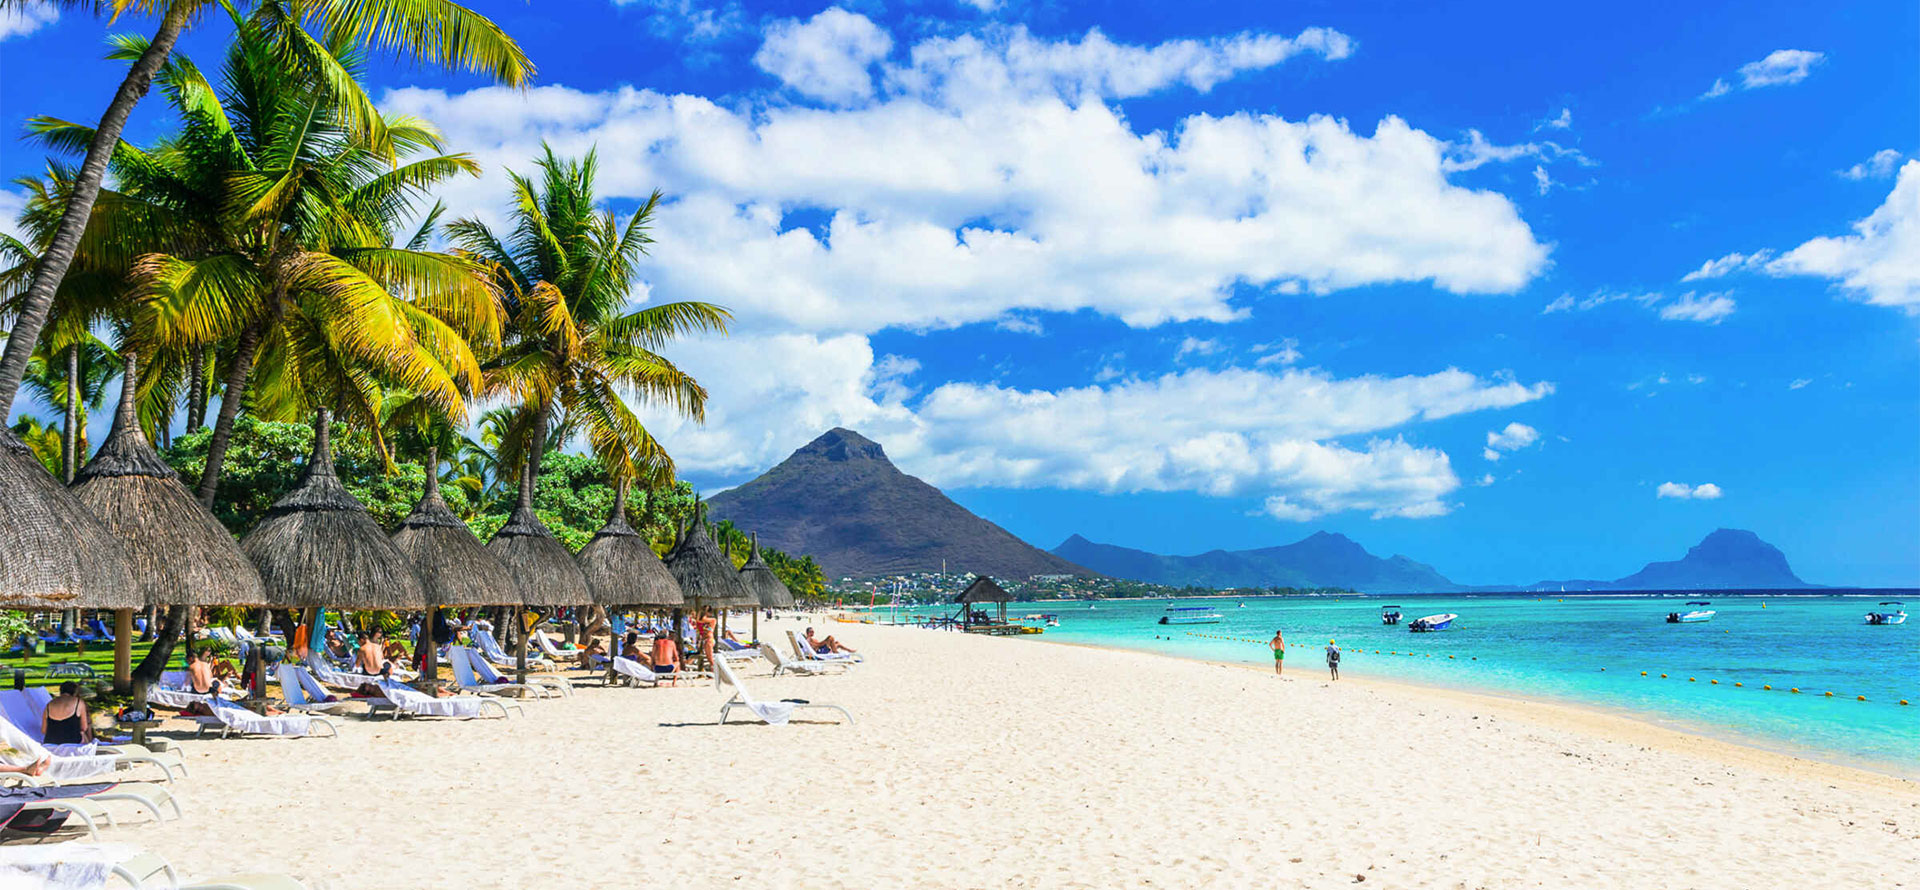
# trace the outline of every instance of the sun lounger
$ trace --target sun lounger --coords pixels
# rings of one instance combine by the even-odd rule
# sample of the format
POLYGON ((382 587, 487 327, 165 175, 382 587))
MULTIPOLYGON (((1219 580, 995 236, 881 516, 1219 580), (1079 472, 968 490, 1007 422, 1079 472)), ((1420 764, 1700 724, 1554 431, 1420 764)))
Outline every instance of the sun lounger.
POLYGON ((88 619, 88 625, 93 631, 97 639, 103 642, 113 642, 115 637, 111 630, 99 619, 88 619))
MULTIPOLYGON (((478 651, 467 648, 467 662, 479 683, 490 685, 508 684, 512 683, 483 657, 478 651)), ((571 681, 563 676, 529 676, 527 685, 535 687, 547 696, 557 694, 562 697, 569 697, 573 695, 573 687, 571 681)))
POLYGON ((784 673, 790 673, 804 675, 822 675, 830 673, 844 673, 853 666, 849 662, 839 662, 802 661, 785 657, 771 645, 763 643, 759 646, 759 651, 766 661, 773 665, 773 675, 778 676, 784 673))
POLYGON ((857 663, 863 660, 858 654, 840 653, 821 653, 811 647, 796 633, 788 630, 786 634, 790 641, 797 657, 804 661, 857 663))
POLYGON ((537 631, 532 634, 531 638, 539 651, 544 657, 561 664, 577 662, 581 650, 576 649, 569 651, 559 649, 555 644, 550 636, 543 631, 537 631))
POLYGON ((616 679, 630 685, 654 687, 668 677, 655 673, 651 667, 636 661, 622 657, 615 657, 610 664, 616 679))
POLYGON ((496 674, 489 678, 484 678, 476 671, 475 662, 484 664, 484 660, 476 651, 469 648, 456 646, 449 649, 448 660, 454 674, 454 687, 459 691, 482 695, 500 695, 511 694, 516 697, 548 697, 560 695, 559 691, 553 687, 534 683, 521 684, 508 681, 496 674))
POLYGON ((5 788, 0 791, 0 810, 17 805, 23 810, 68 810, 88 826, 90 835, 103 818, 110 827, 117 824, 112 814, 101 805, 107 802, 126 802, 135 804, 149 812, 157 823, 166 821, 169 810, 175 820, 183 816, 178 802, 166 787, 157 784, 140 782, 98 782, 63 786, 43 776, 31 776, 24 774, 8 774, 3 777, 5 788))
POLYGON ((299 711, 313 713, 332 713, 351 705, 354 700, 337 698, 327 700, 332 696, 312 674, 299 666, 284 663, 275 667, 276 677, 281 687, 282 696, 289 708, 299 711))
POLYGON ((54 758, 49 775, 60 780, 78 780, 108 773, 115 769, 149 765, 160 768, 169 783, 173 780, 175 770, 183 778, 187 773, 184 761, 177 752, 155 752, 141 745, 129 744, 58 745, 50 748, 44 744, 41 718, 50 695, 42 688, 31 688, 24 690, 0 690, 0 747, 9 747, 21 752, 8 759, 17 763, 24 756, 31 762, 47 755, 54 758))
POLYGON ((191 718, 198 724, 197 735, 216 727, 221 729, 220 737, 225 738, 234 733, 246 735, 267 735, 287 737, 303 737, 311 734, 316 726, 327 729, 326 737, 338 737, 337 727, 324 716, 304 713, 276 715, 262 715, 238 704, 214 697, 208 697, 206 701, 213 712, 213 716, 195 715, 191 718))
POLYGON ((429 695, 397 681, 380 679, 376 684, 385 693, 385 702, 392 707, 396 719, 401 716, 438 716, 468 718, 488 716, 490 711, 497 711, 497 715, 503 719, 509 716, 508 708, 525 713, 518 705, 505 702, 498 698, 477 696, 438 697, 429 695))
POLYGON ((305 885, 288 875, 263 873, 220 875, 194 878, 189 882, 182 882, 176 869, 164 858, 149 852, 142 852, 113 863, 110 868, 110 874, 124 882, 130 890, 231 890, 306 890, 305 885))
MULTIPOLYGON (((490 630, 475 628, 469 631, 469 635, 488 661, 499 667, 518 669, 518 662, 515 656, 505 652, 490 630)), ((538 652, 529 652, 527 656, 527 665, 529 669, 552 671, 561 669, 538 652)))
POLYGON ((715 687, 733 686, 733 696, 722 706, 720 722, 724 724, 734 708, 744 708, 769 725, 786 725, 796 710, 810 709, 835 711, 841 714, 849 724, 853 722, 851 716, 843 707, 829 704, 818 704, 799 699, 787 699, 775 702, 755 700, 741 682, 736 672, 726 662, 716 662, 715 687))

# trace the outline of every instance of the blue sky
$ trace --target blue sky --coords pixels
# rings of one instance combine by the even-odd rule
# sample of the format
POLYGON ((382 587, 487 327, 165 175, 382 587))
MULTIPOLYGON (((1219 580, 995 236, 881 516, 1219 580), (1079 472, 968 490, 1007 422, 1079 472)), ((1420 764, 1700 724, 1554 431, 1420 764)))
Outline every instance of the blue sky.
MULTIPOLYGON (((654 418, 686 475, 708 491, 743 481, 834 424, 858 429, 961 502, 1044 548, 1071 534, 1168 553, 1283 544, 1321 528, 1346 533, 1380 554, 1407 553, 1468 584, 1625 575, 1723 526, 1749 528, 1783 548, 1802 577, 1825 584, 1920 584, 1920 43, 1914 4, 1613 4, 1601 14, 1533 5, 858 3, 577 2, 476 4, 520 38, 540 69, 537 88, 518 94, 455 75, 383 63, 372 74, 385 105, 433 119, 489 172, 445 191, 456 212, 499 217, 502 167, 523 168, 543 137, 569 153, 599 146, 609 206, 622 211, 656 187, 670 196, 639 300, 705 299, 732 307, 740 322, 730 339, 686 344, 674 354, 714 392, 705 428, 654 418)), ((96 117, 119 73, 100 58, 101 22, 71 13, 58 20, 0 23, 0 115, 96 117)), ((39 168, 37 151, 7 141, 0 168, 10 178, 39 168)), ((143 140, 168 125, 158 103, 146 105, 129 132, 143 140)), ((203 60, 219 50, 213 21, 183 45, 203 60)))

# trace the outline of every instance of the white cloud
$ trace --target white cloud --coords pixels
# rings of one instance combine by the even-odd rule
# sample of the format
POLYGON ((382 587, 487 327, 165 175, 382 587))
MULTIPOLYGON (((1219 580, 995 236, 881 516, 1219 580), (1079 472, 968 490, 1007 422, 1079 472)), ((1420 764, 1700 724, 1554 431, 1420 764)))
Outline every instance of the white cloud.
POLYGON ((1772 257, 1772 251, 1763 249, 1750 254, 1744 254, 1735 252, 1716 259, 1706 261, 1700 268, 1688 273, 1681 278, 1682 282, 1719 278, 1735 272, 1748 271, 1764 268, 1766 264, 1772 257))
POLYGON ((998 9, 1001 5, 1000 0, 960 0, 964 4, 974 8, 984 13, 991 13, 998 9))
POLYGON ((1205 356, 1215 354, 1222 349, 1221 343, 1216 339, 1201 339, 1187 335, 1177 347, 1175 358, 1177 362, 1191 356, 1205 356))
POLYGON ((1489 431, 1486 435, 1486 444, 1489 449, 1500 451, 1513 452, 1535 444, 1539 439, 1539 434, 1536 428, 1516 422, 1510 422, 1504 429, 1496 431, 1489 431))
POLYGON ((1496 480, 1494 474, 1488 473, 1482 476, 1476 483, 1477 486, 1482 487, 1491 486, 1496 480))
POLYGON ((1498 462, 1502 457, 1501 453, 1491 448, 1485 448, 1482 455, 1484 459, 1490 462, 1498 462))
POLYGON ((1899 166, 1903 156, 1899 151, 1889 148, 1877 152, 1867 160, 1836 172, 1841 177, 1856 181, 1891 177, 1899 166))
POLYGON ((23 193, 7 189, 0 189, 0 234, 25 241, 24 234, 20 229, 18 223, 19 218, 26 208, 27 196, 23 193))
POLYGON ((1662 319, 1717 324, 1735 312, 1737 302, 1723 293, 1709 293, 1697 295, 1691 291, 1672 302, 1660 307, 1659 314, 1662 319))
POLYGON ((749 27, 746 14, 737 0, 710 2, 703 0, 614 0, 615 5, 643 7, 651 12, 644 20, 647 30, 656 36, 697 44, 709 44, 741 33, 749 27))
POLYGON ((1569 294, 1564 294, 1551 301, 1542 309, 1541 314, 1551 314, 1571 311, 1576 308, 1576 300, 1569 294))
POLYGON ((59 13, 56 7, 43 3, 35 3, 24 6, 9 6, 0 10, 0 41, 30 34, 42 27, 58 20, 59 13))
POLYGON ((1570 107, 1563 107, 1557 116, 1541 120, 1534 128, 1535 132, 1546 129, 1570 130, 1572 126, 1572 117, 1570 107))
POLYGON ((1810 385, 1813 381, 1808 378, 1796 378, 1787 385, 1790 390, 1798 390, 1810 385))
POLYGON ((1277 364, 1287 366, 1295 364, 1303 357, 1298 348, 1298 341, 1294 338, 1286 338, 1279 341, 1254 345, 1252 349, 1257 356, 1255 363, 1256 367, 1265 367, 1277 364))
POLYGON ((794 19, 781 20, 768 27, 765 41, 753 58, 755 65, 798 93, 827 102, 844 103, 869 98, 874 92, 869 69, 892 50, 892 37, 864 16, 832 6, 804 22, 794 19))
POLYGON ((1840 288, 1875 305, 1898 306, 1912 312, 1920 310, 1920 160, 1908 160, 1901 168, 1894 187, 1885 202, 1870 215, 1854 224, 1854 235, 1814 238, 1767 264, 1767 274, 1815 276, 1835 280, 1840 288))
POLYGON ((1656 492, 1657 498, 1666 499, 1685 499, 1708 500, 1720 498, 1723 493, 1721 488, 1713 483, 1702 483, 1698 485, 1690 485, 1685 483, 1665 482, 1658 486, 1656 492))
MULTIPOLYGON (((1808 77, 1812 68, 1824 60, 1824 53, 1803 50, 1783 49, 1774 51, 1762 59, 1742 65, 1737 71, 1740 89, 1747 90, 1765 87, 1796 84, 1808 77)), ((1700 98, 1711 99, 1723 96, 1733 91, 1734 85, 1725 78, 1718 78, 1700 98)))
POLYGON ((1449 172, 1473 170, 1490 163, 1502 163, 1525 159, 1533 159, 1548 163, 1567 159, 1582 166, 1594 166, 1595 162, 1576 149, 1566 147, 1551 141, 1498 145, 1491 142, 1478 129, 1469 129, 1466 142, 1455 142, 1448 145, 1443 169, 1449 172))

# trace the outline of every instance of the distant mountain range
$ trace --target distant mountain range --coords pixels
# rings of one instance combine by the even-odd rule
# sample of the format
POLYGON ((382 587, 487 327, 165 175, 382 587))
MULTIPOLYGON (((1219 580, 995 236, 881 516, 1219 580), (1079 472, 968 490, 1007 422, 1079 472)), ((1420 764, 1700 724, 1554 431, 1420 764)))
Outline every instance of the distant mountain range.
POLYGON ((1816 587, 1797 577, 1790 567, 1784 553, 1750 531, 1722 528, 1711 533, 1679 560, 1651 562, 1638 572, 1614 581, 1580 580, 1538 582, 1527 589, 1610 590, 1738 589, 1775 589, 1816 587))
POLYGON ((758 478, 712 497, 708 507, 714 519, 730 519, 743 530, 757 532, 763 543, 792 554, 811 554, 830 578, 861 577, 935 571, 970 572, 1018 581, 1040 574, 1092 575, 1087 569, 1039 549, 955 503, 936 488, 895 468, 880 445, 853 431, 837 427, 825 433, 758 478))
POLYGON ((1768 589, 1813 587, 1795 576, 1782 552, 1747 530, 1717 529, 1678 560, 1651 562, 1638 572, 1617 580, 1548 580, 1526 585, 1469 586, 1455 583, 1430 566, 1401 555, 1379 558, 1345 535, 1321 531, 1288 545, 1237 551, 1215 550, 1191 556, 1166 555, 1091 541, 1075 533, 1050 552, 1040 550, 947 498, 936 488, 895 468, 880 445, 850 430, 835 427, 759 477, 709 500, 710 515, 758 533, 763 543, 792 554, 811 554, 830 577, 863 577, 933 571, 970 572, 1015 581, 1048 574, 1101 575, 1170 586, 1235 587, 1341 587, 1365 592, 1402 593, 1514 590, 1768 589))
POLYGON ((1106 575, 1171 586, 1234 587, 1339 587, 1368 592, 1447 592, 1465 590, 1430 567, 1404 556, 1378 558, 1344 535, 1322 531, 1290 545, 1239 551, 1215 550, 1192 556, 1171 556, 1093 542, 1076 533, 1054 549, 1052 553, 1106 575))

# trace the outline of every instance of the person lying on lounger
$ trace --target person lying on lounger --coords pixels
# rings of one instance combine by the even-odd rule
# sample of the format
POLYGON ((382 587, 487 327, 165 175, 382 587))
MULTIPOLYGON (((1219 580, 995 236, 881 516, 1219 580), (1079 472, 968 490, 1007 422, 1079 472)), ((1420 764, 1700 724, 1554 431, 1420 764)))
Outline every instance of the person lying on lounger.
POLYGON ((630 631, 624 637, 621 650, 621 657, 638 662, 649 667, 653 666, 651 656, 641 646, 641 634, 630 631))
POLYGON ((218 691, 221 681, 234 678, 238 673, 229 662, 222 660, 216 664, 209 648, 203 647, 194 652, 188 668, 189 689, 196 694, 213 694, 218 691))
POLYGON ((810 627, 805 632, 804 637, 807 644, 815 652, 821 654, 833 654, 840 653, 857 654, 857 650, 840 643, 837 639, 830 635, 822 639, 816 639, 814 628, 810 627))
POLYGON ((579 651, 578 660, 579 665, 582 670, 590 670, 595 669, 592 660, 594 656, 605 656, 605 647, 596 636, 588 639, 587 646, 579 651))
POLYGON ((364 635, 362 643, 357 651, 355 659, 355 668, 361 673, 371 675, 385 675, 389 667, 384 635, 380 630, 373 630, 364 635))
POLYGON ((0 774, 22 774, 30 776, 40 776, 46 773, 51 763, 51 757, 42 757, 24 765, 11 762, 16 758, 24 758, 28 755, 14 748, 0 748, 0 774))

